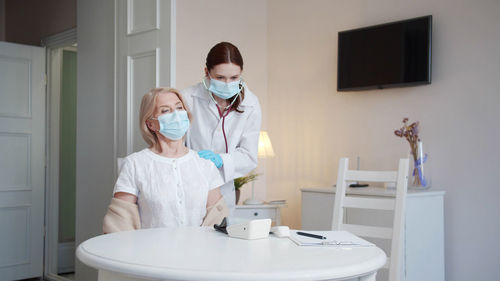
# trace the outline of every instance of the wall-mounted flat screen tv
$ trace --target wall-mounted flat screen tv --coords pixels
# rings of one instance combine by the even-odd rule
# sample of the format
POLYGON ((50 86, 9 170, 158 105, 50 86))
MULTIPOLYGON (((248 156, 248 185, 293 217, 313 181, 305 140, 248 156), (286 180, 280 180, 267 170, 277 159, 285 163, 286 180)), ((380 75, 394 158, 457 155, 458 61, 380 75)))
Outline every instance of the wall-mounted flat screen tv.
POLYGON ((367 90, 365 89, 411 86, 431 83, 431 57, 432 15, 412 19, 338 32, 338 74, 337 87, 338 91, 367 90))

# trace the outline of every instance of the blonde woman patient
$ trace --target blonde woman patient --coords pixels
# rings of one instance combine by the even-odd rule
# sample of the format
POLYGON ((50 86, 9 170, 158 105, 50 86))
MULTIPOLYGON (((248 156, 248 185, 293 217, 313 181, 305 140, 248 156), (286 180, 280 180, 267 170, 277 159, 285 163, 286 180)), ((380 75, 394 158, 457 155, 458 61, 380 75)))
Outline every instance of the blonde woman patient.
POLYGON ((125 159, 114 188, 112 201, 104 218, 103 229, 104 233, 146 228, 212 225, 219 222, 228 214, 228 210, 220 191, 219 187, 224 184, 222 176, 214 164, 209 160, 199 157, 197 152, 189 149, 185 146, 185 135, 190 125, 191 115, 179 91, 171 88, 154 88, 142 97, 140 112, 140 127, 142 135, 149 147, 140 151, 128 155, 125 159))

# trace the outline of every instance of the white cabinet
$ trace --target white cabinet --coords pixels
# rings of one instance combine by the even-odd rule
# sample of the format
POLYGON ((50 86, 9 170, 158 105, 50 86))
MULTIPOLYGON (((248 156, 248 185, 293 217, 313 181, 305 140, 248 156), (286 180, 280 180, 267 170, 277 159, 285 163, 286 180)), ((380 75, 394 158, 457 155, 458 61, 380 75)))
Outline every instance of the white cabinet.
MULTIPOLYGON (((406 205, 406 215, 404 233, 402 271, 405 279, 401 281, 444 281, 444 226, 443 203, 444 191, 408 190, 406 205)), ((335 190, 333 186, 323 188, 302 188, 302 230, 331 230, 335 190)), ((347 209, 344 213, 344 218, 348 223, 392 227, 393 213, 389 211, 347 209)), ((395 190, 373 187, 366 188, 348 188, 347 193, 362 197, 370 196, 383 197, 395 197, 395 190)), ((378 239, 366 239, 371 241, 388 253, 390 253, 390 241, 378 239)), ((387 270, 380 269, 377 276, 377 281, 387 280, 387 270)))
POLYGON ((258 205, 236 205, 234 210, 233 216, 242 218, 251 219, 263 219, 270 218, 275 225, 280 225, 281 221, 280 208, 284 206, 283 204, 262 204, 258 205))

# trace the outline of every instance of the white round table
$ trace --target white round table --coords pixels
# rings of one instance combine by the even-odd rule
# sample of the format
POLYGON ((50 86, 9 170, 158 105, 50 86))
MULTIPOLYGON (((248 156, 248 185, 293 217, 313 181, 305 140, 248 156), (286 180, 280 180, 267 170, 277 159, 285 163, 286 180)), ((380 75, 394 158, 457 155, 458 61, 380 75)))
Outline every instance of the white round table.
POLYGON ((247 240, 232 238, 209 227, 187 227, 185 228, 158 228, 114 233, 95 237, 80 244, 76 253, 78 259, 87 265, 99 269, 99 280, 245 280, 343 280, 347 279, 360 280, 375 280, 376 271, 386 263, 386 254, 377 247, 298 246, 287 238, 278 238, 271 235, 267 238, 256 240, 247 240))

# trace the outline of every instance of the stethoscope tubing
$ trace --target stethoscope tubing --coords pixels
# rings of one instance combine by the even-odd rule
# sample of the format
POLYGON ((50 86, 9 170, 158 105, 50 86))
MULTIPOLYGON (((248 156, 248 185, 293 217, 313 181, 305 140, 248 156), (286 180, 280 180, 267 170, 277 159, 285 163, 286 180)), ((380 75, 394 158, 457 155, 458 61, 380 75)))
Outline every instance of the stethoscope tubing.
POLYGON ((225 132, 225 128, 224 124, 225 122, 225 118, 229 113, 231 111, 230 108, 225 110, 224 112, 221 112, 220 108, 217 103, 216 105, 219 113, 219 115, 222 119, 222 130, 225 143, 225 148, 226 153, 228 153, 228 149, 227 138, 225 132))
MULTIPOLYGON (((244 86, 243 87, 243 83, 241 83, 240 86, 240 92, 237 93, 230 105, 225 108, 222 112, 219 106, 213 97, 213 92, 212 94, 209 90, 209 94, 216 106, 219 114, 219 117, 222 118, 222 130, 225 143, 225 148, 226 153, 228 153, 228 149, 227 138, 225 131, 225 127, 224 125, 225 121, 225 117, 228 115, 231 110, 231 107, 236 100, 237 99, 238 99, 244 86)), ((202 81, 205 88, 208 90, 208 88, 205 82, 204 78, 202 81)))

